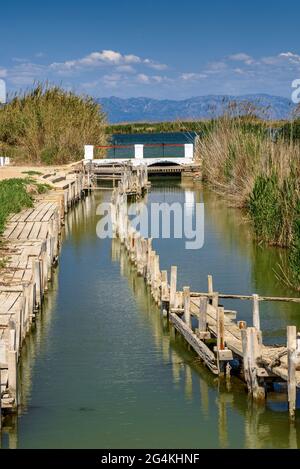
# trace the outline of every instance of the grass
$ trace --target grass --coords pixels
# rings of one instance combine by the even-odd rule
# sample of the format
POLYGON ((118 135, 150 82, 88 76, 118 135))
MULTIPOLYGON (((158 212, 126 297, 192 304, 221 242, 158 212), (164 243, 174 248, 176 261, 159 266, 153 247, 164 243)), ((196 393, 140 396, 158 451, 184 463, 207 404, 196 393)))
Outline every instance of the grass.
POLYGON ((43 173, 40 172, 35 170, 31 170, 27 171, 23 171, 22 174, 25 174, 29 176, 39 176, 43 174, 43 173))
POLYGON ((49 186, 45 184, 40 184, 30 178, 22 179, 14 178, 0 181, 0 235, 3 233, 7 219, 13 214, 19 212, 23 209, 33 207, 34 195, 43 193, 47 191, 49 186))
POLYGON ((38 84, 34 89, 13 97, 6 106, 0 108, 0 153, 12 158, 13 162, 40 165, 47 165, 64 164, 83 159, 84 144, 99 145, 104 145, 107 140, 105 133, 105 117, 99 105, 90 97, 78 96, 71 92, 66 91, 56 86, 52 87, 46 84, 38 84))

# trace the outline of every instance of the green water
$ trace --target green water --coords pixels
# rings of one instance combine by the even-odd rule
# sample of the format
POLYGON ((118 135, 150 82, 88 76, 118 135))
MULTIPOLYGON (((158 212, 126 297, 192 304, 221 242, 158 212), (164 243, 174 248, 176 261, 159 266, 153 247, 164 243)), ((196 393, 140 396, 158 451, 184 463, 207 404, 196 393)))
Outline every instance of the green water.
MULTIPOLYGON (((214 377, 202 366, 180 337, 171 338, 167 322, 153 303, 142 279, 137 277, 118 241, 100 240, 96 234, 97 217, 96 208, 101 201, 109 199, 109 191, 88 198, 68 215, 60 260, 44 309, 37 322, 35 331, 26 341, 20 371, 22 409, 18 419, 6 421, 2 442, 2 447, 37 448, 161 448, 261 448, 297 447, 299 443, 299 416, 295 426, 289 424, 285 395, 269 396, 265 406, 254 406, 247 396, 243 383, 234 378, 230 382, 214 377)), ((253 241, 250 226, 244 221, 242 213, 230 208, 213 194, 200 188, 182 187, 178 181, 155 181, 148 197, 148 203, 155 201, 184 202, 187 194, 205 203, 205 245, 200 251, 185 251, 184 240, 155 240, 154 245, 160 255, 162 270, 174 264, 178 266, 179 286, 189 285, 196 290, 207 290, 207 273, 213 274, 215 290, 231 293, 278 295, 296 294, 284 288, 277 279, 280 263, 284 261, 284 252, 258 246, 253 241)), ((286 324, 300 324, 300 309, 298 305, 267 303, 262 305, 262 326, 265 342, 284 343, 286 324)), ((238 318, 251 321, 251 303, 230 301, 224 305, 239 310, 238 318)))

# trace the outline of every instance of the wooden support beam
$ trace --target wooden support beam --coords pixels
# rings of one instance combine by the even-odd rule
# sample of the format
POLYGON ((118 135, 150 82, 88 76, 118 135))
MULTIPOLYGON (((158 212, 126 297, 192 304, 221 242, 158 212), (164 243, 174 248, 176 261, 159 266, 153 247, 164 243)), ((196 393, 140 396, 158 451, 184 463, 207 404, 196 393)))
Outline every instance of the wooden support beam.
POLYGON ((184 320, 186 324, 190 329, 191 327, 191 323, 190 304, 190 288, 188 287, 184 287, 183 290, 183 294, 184 312, 184 320))
POLYGON ((224 308, 222 307, 217 307, 217 347, 218 351, 220 350, 224 350, 225 348, 225 337, 224 318, 224 308))
POLYGON ((35 308, 40 308, 42 301, 42 284, 41 286, 42 280, 41 276, 42 272, 41 265, 41 261, 38 259, 34 259, 33 262, 33 281, 35 285, 35 308))
POLYGON ((252 327, 253 328, 241 329, 243 352, 243 357, 244 375, 246 383, 247 383, 248 391, 252 396, 254 400, 265 400, 265 391, 264 387, 260 384, 258 374, 259 367, 258 360, 261 355, 261 346, 259 342, 258 331, 252 327))
POLYGON ((219 293, 215 292, 213 292, 212 297, 212 305, 217 311, 217 309, 219 305, 219 293))
POLYGON ((177 266, 172 266, 171 268, 170 287, 170 309, 175 308, 176 302, 177 281, 177 266))
POLYGON ((289 411, 290 417, 293 421, 295 419, 296 403, 296 366, 297 356, 296 358, 297 350, 297 331, 296 326, 287 326, 287 338, 288 360, 288 391, 289 411))
POLYGON ((207 330, 207 312, 208 302, 208 298, 200 298, 199 309, 199 323, 198 328, 200 332, 206 332, 207 330))
POLYGON ((18 386, 17 365, 17 351, 15 350, 9 350, 7 354, 8 358, 8 382, 9 390, 15 402, 15 407, 19 406, 18 405, 18 386))

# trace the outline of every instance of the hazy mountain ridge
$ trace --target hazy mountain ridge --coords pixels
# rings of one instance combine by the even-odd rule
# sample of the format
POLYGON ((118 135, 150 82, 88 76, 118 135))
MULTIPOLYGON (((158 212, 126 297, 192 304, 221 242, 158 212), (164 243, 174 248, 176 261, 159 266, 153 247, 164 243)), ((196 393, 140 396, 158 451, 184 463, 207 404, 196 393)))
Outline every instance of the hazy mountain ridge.
POLYGON ((263 94, 252 94, 240 96, 216 95, 199 96, 190 98, 185 100, 160 100, 143 97, 123 99, 115 97, 105 98, 99 98, 98 100, 111 123, 149 121, 155 122, 162 121, 187 120, 203 119, 215 117, 222 115, 227 108, 230 102, 235 102, 239 104, 246 103, 250 103, 265 111, 259 112, 260 116, 267 119, 289 119, 293 110, 295 105, 288 98, 263 94))

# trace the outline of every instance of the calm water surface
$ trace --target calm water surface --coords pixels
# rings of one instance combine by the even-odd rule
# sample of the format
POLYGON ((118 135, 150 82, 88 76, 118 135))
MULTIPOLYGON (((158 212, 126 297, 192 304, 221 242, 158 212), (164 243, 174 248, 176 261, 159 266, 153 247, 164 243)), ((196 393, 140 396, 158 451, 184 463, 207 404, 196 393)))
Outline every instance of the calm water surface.
MULTIPOLYGON (((297 447, 299 443, 299 417, 295 426, 288 423, 286 395, 269 396, 265 406, 254 406, 248 399, 243 384, 235 378, 228 382, 212 376, 197 360, 195 354, 189 350, 182 339, 170 337, 167 323, 153 303, 142 279, 138 278, 118 242, 97 239, 96 226, 99 218, 96 214, 96 206, 111 195, 106 190, 88 198, 68 215, 59 265, 43 311, 38 320, 34 334, 27 340, 20 371, 21 376, 22 412, 17 422, 7 422, 2 445, 23 448, 137 448, 141 447, 190 448, 261 448, 297 447)), ((179 286, 190 285, 194 289, 207 291, 207 273, 214 274, 215 290, 232 293, 279 295, 294 295, 277 281, 280 263, 284 262, 284 252, 261 247, 253 242, 250 229, 240 212, 230 208, 213 194, 201 188, 184 187, 177 181, 157 180, 153 185, 147 201, 177 201, 182 203, 193 195, 195 201, 205 201, 205 245, 200 251, 186 251, 182 240, 156 240, 154 244, 160 255, 162 269, 169 269, 172 264, 178 265, 179 286)), ((298 305, 262 304, 262 324, 265 341, 283 343, 287 324, 300 324, 300 310, 298 305)), ((246 302, 227 302, 226 306, 239 310, 238 318, 251 321, 251 304, 246 302)))

